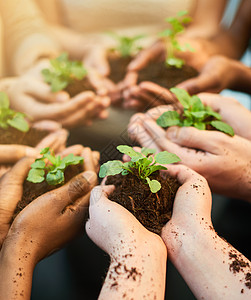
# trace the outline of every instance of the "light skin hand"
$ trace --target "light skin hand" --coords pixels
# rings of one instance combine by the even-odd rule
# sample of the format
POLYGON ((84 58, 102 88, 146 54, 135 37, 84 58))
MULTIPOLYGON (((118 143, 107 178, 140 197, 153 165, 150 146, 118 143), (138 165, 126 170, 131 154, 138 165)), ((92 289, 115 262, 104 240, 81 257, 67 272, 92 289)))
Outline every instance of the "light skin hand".
POLYGON ((176 177, 181 185, 177 192, 174 202, 172 218, 163 228, 161 234, 168 250, 168 256, 187 283, 197 299, 250 299, 251 291, 245 284, 247 281, 246 276, 250 271, 250 261, 224 240, 220 238, 214 230, 211 221, 211 192, 205 179, 201 176, 187 167, 180 165, 170 165, 167 172, 172 176, 176 177), (234 258, 230 255, 236 255, 237 259, 243 262, 239 272, 233 272, 233 264, 234 258))
POLYGON ((140 84, 128 88, 123 92, 124 100, 124 108, 134 109, 138 111, 144 111, 153 107, 166 104, 173 104, 177 102, 177 101, 173 94, 169 90, 151 82, 141 82, 140 84))
POLYGON ((205 177, 208 181, 210 186, 214 192, 243 199, 250 201, 251 189, 251 162, 249 154, 251 150, 251 142, 237 135, 231 137, 221 132, 215 131, 202 131, 192 127, 178 127, 174 126, 165 131, 165 130, 157 125, 156 122, 148 118, 142 119, 138 118, 136 122, 129 124, 129 132, 143 147, 157 148, 159 152, 164 150, 177 154, 181 159, 181 163, 190 167, 205 177))
MULTIPOLYGON (((11 106, 15 110, 23 112, 34 121, 38 121, 46 119, 57 121, 65 127, 71 128, 72 127, 82 125, 87 125, 91 124, 92 120, 98 117, 106 117, 106 108, 110 105, 110 100, 106 97, 98 97, 92 92, 83 92, 74 97, 70 101, 62 102, 58 102, 46 103, 39 101, 42 94, 46 98, 46 91, 49 87, 43 82, 33 78, 25 76, 22 80, 19 80, 10 86, 8 90, 8 94, 10 98, 11 106)), ((57 95, 53 96, 57 98, 57 95)))
POLYGON ((120 205, 107 199, 114 188, 114 186, 99 186, 93 189, 91 195, 89 211, 90 218, 86 224, 87 235, 101 248, 109 254, 111 258, 111 262, 106 279, 100 294, 99 299, 117 299, 121 298, 128 299, 135 298, 140 299, 144 295, 149 298, 163 299, 165 282, 166 253, 161 240, 159 236, 148 231, 138 222, 132 214, 120 205))

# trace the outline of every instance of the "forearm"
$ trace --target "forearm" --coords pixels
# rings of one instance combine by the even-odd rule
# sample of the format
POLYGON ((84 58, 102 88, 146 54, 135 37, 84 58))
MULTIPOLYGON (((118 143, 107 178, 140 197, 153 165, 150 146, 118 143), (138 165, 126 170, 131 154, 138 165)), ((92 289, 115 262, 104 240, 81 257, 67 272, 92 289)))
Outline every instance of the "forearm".
POLYGON ((100 294, 99 299, 143 299, 144 297, 147 299, 164 299, 166 264, 166 258, 167 256, 165 248, 154 247, 148 247, 146 243, 144 248, 135 250, 133 246, 128 248, 128 252, 123 252, 124 254, 111 258, 111 263, 103 286, 100 294))
POLYGON ((66 27, 59 25, 51 25, 51 29, 55 37, 63 50, 67 52, 75 59, 81 60, 88 51, 89 50, 93 47, 102 47, 103 42, 104 44, 104 39, 101 34, 93 34, 90 36, 86 36, 66 27))
POLYGON ((229 244, 218 236, 210 225, 202 219, 201 222, 201 228, 198 229, 195 234, 190 234, 186 232, 182 234, 182 238, 178 237, 179 241, 179 245, 177 244, 174 251, 170 251, 170 259, 187 283, 197 299, 250 299, 251 294, 250 267, 250 262, 240 253, 229 244))
POLYGON ((25 244, 18 243, 8 246, 4 243, 0 253, 0 300, 6 300, 19 299, 26 300, 30 299, 32 282, 32 278, 33 272, 35 265, 34 261, 30 252, 25 250, 25 246, 28 242, 27 240, 25 244))

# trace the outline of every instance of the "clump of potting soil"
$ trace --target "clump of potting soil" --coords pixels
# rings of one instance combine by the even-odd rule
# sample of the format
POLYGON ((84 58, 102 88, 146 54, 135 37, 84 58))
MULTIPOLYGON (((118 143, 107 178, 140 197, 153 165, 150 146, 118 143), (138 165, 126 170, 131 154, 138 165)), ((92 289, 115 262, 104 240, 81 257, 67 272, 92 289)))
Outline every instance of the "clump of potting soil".
POLYGON ((176 155, 165 151, 153 155, 156 150, 152 149, 142 148, 141 153, 134 151, 131 147, 124 145, 116 147, 119 151, 130 156, 132 161, 123 163, 119 160, 107 162, 101 166, 99 175, 101 178, 108 176, 106 180, 106 184, 111 184, 115 185, 115 190, 109 197, 109 199, 118 203, 126 208, 150 231, 160 234, 162 228, 171 218, 173 203, 179 184, 177 180, 164 173, 160 173, 160 170, 164 170, 168 169, 162 164, 174 163, 180 160, 176 155))

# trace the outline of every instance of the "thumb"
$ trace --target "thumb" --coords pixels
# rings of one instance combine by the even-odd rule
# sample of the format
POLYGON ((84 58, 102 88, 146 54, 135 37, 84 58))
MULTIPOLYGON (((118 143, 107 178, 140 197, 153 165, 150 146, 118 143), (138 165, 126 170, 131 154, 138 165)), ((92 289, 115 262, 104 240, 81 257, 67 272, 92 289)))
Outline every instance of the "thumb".
POLYGON ((183 127, 173 126, 168 128, 166 132, 166 137, 173 142, 180 146, 190 148, 202 150, 214 154, 218 154, 219 148, 222 143, 225 139, 225 134, 215 131, 200 130, 194 127, 183 127))
POLYGON ((206 91, 212 91, 215 89, 214 82, 214 78, 213 78, 210 76, 203 74, 202 74, 197 77, 190 79, 187 80, 177 85, 178 88, 180 88, 184 89, 191 95, 200 93, 206 91))

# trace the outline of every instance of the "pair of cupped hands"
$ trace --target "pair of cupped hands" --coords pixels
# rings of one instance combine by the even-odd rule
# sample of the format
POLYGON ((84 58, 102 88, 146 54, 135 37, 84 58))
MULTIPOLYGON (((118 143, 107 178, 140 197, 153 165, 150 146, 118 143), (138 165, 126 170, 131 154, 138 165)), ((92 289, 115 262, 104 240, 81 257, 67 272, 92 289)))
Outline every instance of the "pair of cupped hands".
MULTIPOLYGON (((17 248, 22 249, 22 253, 29 253, 31 259, 35 264, 45 257, 57 250, 83 231, 87 211, 89 206, 89 219, 86 224, 86 230, 91 239, 101 248, 113 257, 120 256, 121 238, 128 249, 132 244, 137 248, 142 249, 142 241, 147 241, 153 249, 157 244, 160 249, 166 249, 161 238, 145 229, 130 212, 121 206, 109 200, 109 196, 115 187, 102 185, 94 187, 97 183, 98 155, 95 151, 76 145, 65 149, 61 152, 62 156, 72 153, 83 156, 84 160, 83 172, 58 189, 48 192, 36 199, 20 212, 12 223, 12 218, 15 208, 23 193, 23 183, 34 159, 26 157, 20 160, 7 172, 0 178, 0 245, 4 253, 17 248)), ((205 179, 187 167, 180 165, 170 165, 167 172, 172 176, 177 177, 181 185, 176 196, 172 219, 164 228, 162 232, 162 238, 170 243, 173 236, 171 228, 174 224, 184 231, 186 226, 185 215, 189 219, 191 211, 204 217, 210 224, 211 194, 205 179), (192 189, 193 185, 200 186, 199 191, 192 189)), ((194 219, 194 227, 198 226, 200 220, 194 219)))

